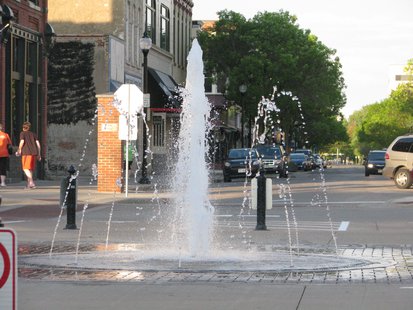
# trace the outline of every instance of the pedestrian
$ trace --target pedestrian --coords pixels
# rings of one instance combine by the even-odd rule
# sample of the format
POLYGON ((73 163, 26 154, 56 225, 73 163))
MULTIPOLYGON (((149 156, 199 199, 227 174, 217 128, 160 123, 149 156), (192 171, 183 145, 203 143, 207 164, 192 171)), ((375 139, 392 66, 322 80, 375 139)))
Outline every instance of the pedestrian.
POLYGON ((22 168, 27 178, 27 184, 26 189, 32 189, 36 187, 33 180, 33 173, 36 164, 36 160, 41 161, 41 148, 40 143, 36 134, 30 131, 31 126, 31 122, 23 122, 23 130, 20 134, 20 141, 18 149, 17 154, 22 156, 22 168))
POLYGON ((136 148, 135 144, 131 142, 128 143, 128 148, 127 148, 126 147, 126 143, 124 147, 124 157, 123 166, 126 170, 126 156, 128 159, 128 170, 130 170, 133 162, 135 158, 136 148), (126 149, 129 151, 127 152, 126 153, 126 149))
POLYGON ((6 174, 8 162, 9 154, 9 150, 8 150, 12 145, 11 139, 7 133, 3 131, 3 126, 0 122, 0 184, 1 188, 6 186, 6 174))

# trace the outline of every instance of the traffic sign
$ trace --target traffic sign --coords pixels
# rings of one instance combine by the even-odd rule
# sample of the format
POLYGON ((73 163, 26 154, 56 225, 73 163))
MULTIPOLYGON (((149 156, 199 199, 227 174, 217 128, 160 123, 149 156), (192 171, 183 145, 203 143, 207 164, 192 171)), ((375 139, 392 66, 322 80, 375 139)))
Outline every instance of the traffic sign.
POLYGON ((0 310, 17 310, 17 240, 15 232, 11 229, 0 228, 0 310))

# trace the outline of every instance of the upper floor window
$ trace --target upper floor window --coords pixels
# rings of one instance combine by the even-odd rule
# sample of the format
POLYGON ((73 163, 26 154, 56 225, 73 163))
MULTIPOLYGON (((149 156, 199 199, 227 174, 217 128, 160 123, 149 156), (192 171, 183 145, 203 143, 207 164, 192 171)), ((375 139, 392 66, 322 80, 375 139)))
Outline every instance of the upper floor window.
POLYGON ((30 0, 28 1, 34 4, 34 5, 39 6, 39 4, 40 0, 30 0))
POLYGON ((170 49, 170 14, 169 10, 166 6, 162 5, 161 8, 160 35, 161 35, 160 42, 160 47, 165 50, 169 51, 170 49))
POLYGON ((155 0, 146 0, 146 17, 145 32, 146 30, 148 37, 152 38, 152 43, 155 44, 156 42, 156 5, 155 0))

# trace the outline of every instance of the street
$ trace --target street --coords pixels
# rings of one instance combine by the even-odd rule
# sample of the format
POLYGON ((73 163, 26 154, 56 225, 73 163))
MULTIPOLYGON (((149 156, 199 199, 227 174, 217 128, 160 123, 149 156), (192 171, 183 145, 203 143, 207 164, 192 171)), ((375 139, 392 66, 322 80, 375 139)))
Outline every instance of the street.
MULTIPOLYGON (((413 266, 411 238, 413 234, 413 201, 412 190, 397 190, 392 181, 378 175, 365 178, 362 167, 350 166, 336 166, 321 172, 317 171, 292 173, 289 179, 273 179, 273 209, 267 211, 266 223, 268 231, 255 231, 256 218, 255 211, 248 208, 249 182, 245 187, 244 180, 228 183, 214 182, 210 190, 211 202, 215 208, 216 235, 223 248, 247 247, 271 252, 289 248, 289 238, 294 246, 298 242, 304 256, 315 252, 332 253, 335 249, 333 234, 340 252, 365 258, 373 258, 384 263, 378 268, 323 272, 253 271, 180 272, 176 270, 76 270, 64 268, 42 268, 26 265, 23 254, 48 253, 59 213, 31 218, 27 216, 20 220, 12 214, 20 209, 7 207, 7 196, 12 194, 12 186, 2 193, 6 211, 0 213, 6 226, 17 231, 21 251, 18 297, 19 309, 197 309, 411 309, 413 282, 412 270, 413 266), (289 237, 287 225, 291 228, 289 237), (286 222, 287 212, 290 222, 286 222), (293 213, 297 223, 293 222, 293 213)), ((128 197, 106 195, 106 200, 91 203, 91 208, 86 210, 81 240, 81 249, 87 249, 90 244, 104 244, 109 213, 113 212, 110 242, 124 246, 129 242, 138 247, 145 244, 151 247, 159 246, 159 234, 153 214, 166 211, 170 195, 166 190, 157 194, 157 201, 148 192, 133 193, 128 197)), ((55 252, 60 253, 74 250, 80 230, 64 230, 62 224, 57 228, 55 252)), ((79 211, 81 210, 86 196, 80 193, 79 211)), ((82 212, 78 212, 77 217, 79 225, 82 212)), ((48 191, 57 190, 51 186, 48 191)))

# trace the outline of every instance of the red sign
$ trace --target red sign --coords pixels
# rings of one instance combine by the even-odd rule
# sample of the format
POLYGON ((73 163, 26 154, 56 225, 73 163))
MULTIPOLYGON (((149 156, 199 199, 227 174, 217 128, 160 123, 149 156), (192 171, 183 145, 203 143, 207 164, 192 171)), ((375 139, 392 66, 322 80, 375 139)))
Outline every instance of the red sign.
POLYGON ((16 235, 13 230, 9 229, 0 228, 0 310, 17 310, 17 244, 16 235))

